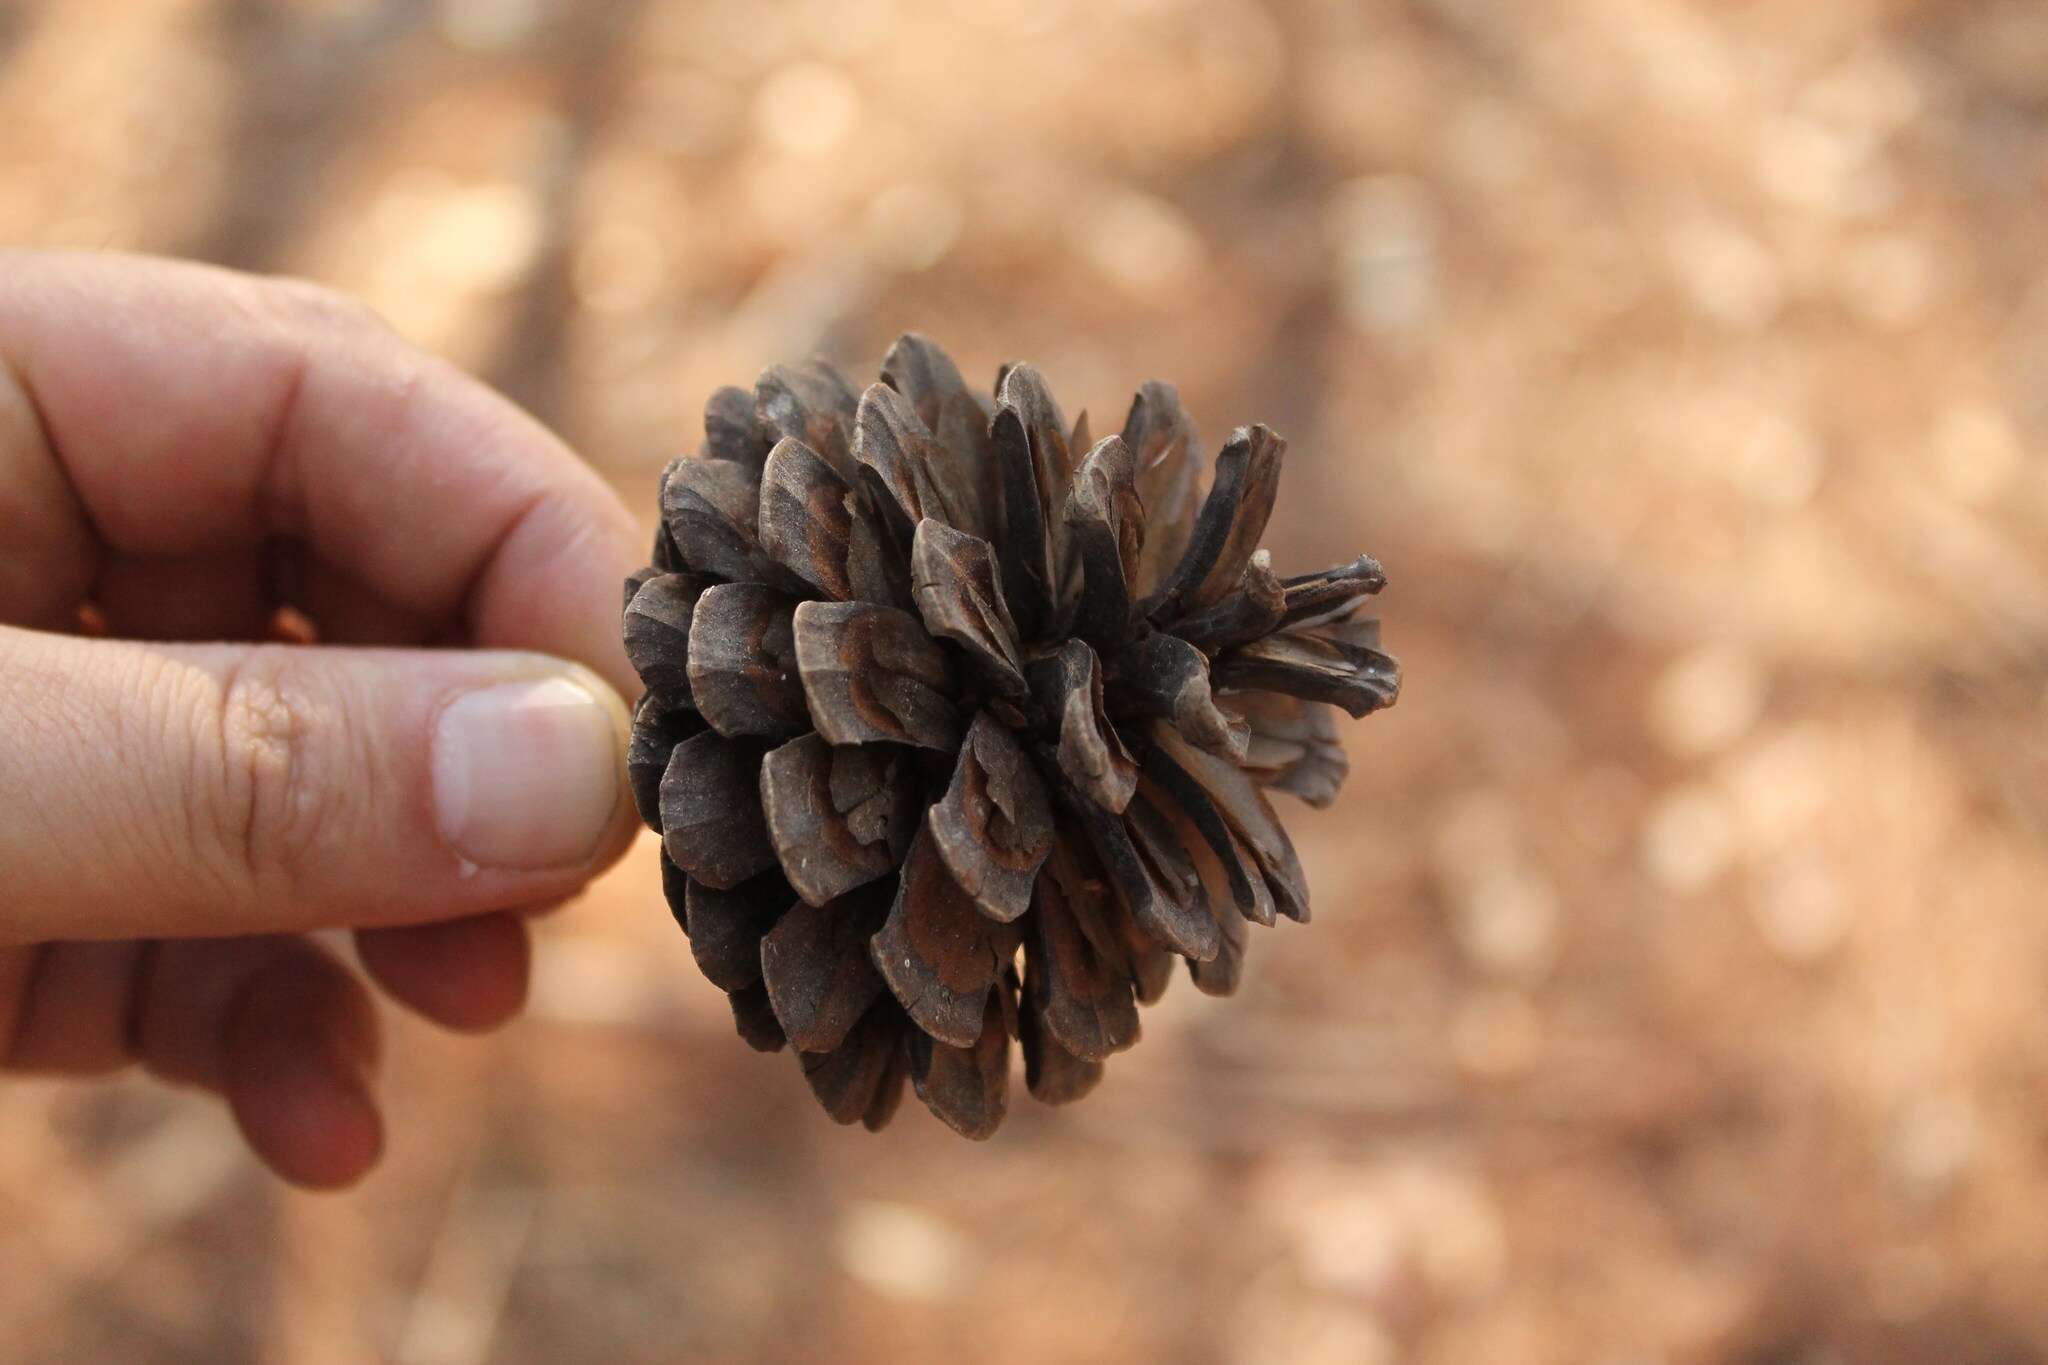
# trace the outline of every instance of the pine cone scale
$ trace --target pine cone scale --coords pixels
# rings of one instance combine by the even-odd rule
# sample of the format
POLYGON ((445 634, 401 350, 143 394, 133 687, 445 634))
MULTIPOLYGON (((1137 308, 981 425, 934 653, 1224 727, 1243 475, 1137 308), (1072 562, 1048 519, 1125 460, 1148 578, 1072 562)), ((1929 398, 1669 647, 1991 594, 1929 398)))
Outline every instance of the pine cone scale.
POLYGON ((827 462, 799 441, 784 439, 766 457, 761 476, 757 532, 764 554, 825 598, 839 602, 863 597, 850 572, 856 513, 850 485, 827 462))
POLYGON ((1062 514, 1076 549, 1082 585, 1075 616, 1074 633, 1099 646, 1113 647, 1126 637, 1131 627, 1130 577, 1137 570, 1143 537, 1143 509, 1136 490, 1136 466, 1133 454, 1120 436, 1109 436, 1088 452, 1079 469, 1062 514))
POLYGON ((694 880, 717 889, 729 889, 777 864, 756 792, 763 747, 757 744, 733 740, 708 730, 676 745, 661 782, 659 805, 665 850, 694 880))
POLYGON ((1025 678, 1017 628, 1005 602, 993 550, 988 542, 929 518, 917 524, 912 551, 912 591, 922 619, 932 634, 959 643, 998 693, 1013 699, 1028 697, 1030 690, 1025 678))
POLYGON ((728 993, 744 990, 762 980, 761 941, 790 907, 791 898, 773 873, 755 877, 730 890, 719 890, 693 879, 688 885, 685 901, 685 924, 695 961, 708 980, 728 993))
POLYGON ((1015 927, 981 913, 971 897, 954 882, 927 827, 920 830, 905 858, 896 898, 888 919, 873 940, 873 960, 911 1018, 926 1034, 959 1047, 971 1047, 979 1036, 983 1002, 1013 956, 1019 935, 1015 927))
POLYGON ((806 733, 812 726, 796 664, 793 633, 794 601, 774 589, 755 583, 723 583, 705 589, 697 599, 687 636, 689 692, 696 708, 714 730, 729 738, 748 736, 783 738, 806 733))
POLYGON ((865 603, 806 602, 793 613, 798 670, 817 732, 836 745, 888 742, 908 744, 949 753, 956 747, 964 722, 952 700, 956 675, 951 661, 913 615, 895 608, 865 603))
POLYGON ((799 902, 791 907, 758 942, 759 970, 774 1013, 791 1045, 804 1052, 829 1052, 839 1047, 886 987, 871 961, 869 941, 882 922, 886 898, 860 893, 822 906, 799 902))
POLYGON ((933 841, 953 880, 988 917, 1007 923, 1017 919, 1028 910, 1040 867, 1051 851, 1054 835, 1052 812, 1044 784, 1009 728, 984 710, 970 727, 946 794, 930 807, 929 825, 933 841))
POLYGON ((825 904, 858 887, 890 875, 899 866, 918 816, 921 785, 900 752, 889 752, 887 746, 836 746, 812 732, 768 752, 760 769, 760 807, 783 874, 799 898, 814 907, 825 904))
POLYGON ((1062 516, 1072 471, 1063 418, 1040 374, 1029 364, 1009 366, 999 384, 999 403, 991 431, 998 467, 1002 497, 1004 545, 1001 560, 1005 596, 1023 639, 1035 642, 1052 622, 1058 598, 1067 535, 1062 516))
POLYGON ((1033 666, 1034 689, 1043 706, 1057 721, 1057 747, 1053 751, 1054 766, 1072 785, 1101 809, 1121 815, 1136 787, 1136 766, 1128 749, 1107 715, 1103 677, 1097 654, 1083 641, 1071 640, 1053 657, 1033 666))

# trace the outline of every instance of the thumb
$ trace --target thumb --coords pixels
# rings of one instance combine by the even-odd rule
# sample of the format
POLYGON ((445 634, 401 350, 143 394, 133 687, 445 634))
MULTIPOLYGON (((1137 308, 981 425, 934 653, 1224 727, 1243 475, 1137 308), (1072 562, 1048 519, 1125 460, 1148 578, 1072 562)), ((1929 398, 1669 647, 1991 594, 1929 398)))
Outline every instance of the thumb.
POLYGON ((589 670, 536 654, 212 645, 178 646, 80 639, 0 628, 0 709, 10 732, 0 760, 0 941, 229 935, 343 925, 392 925, 529 906, 571 894, 623 851, 635 827, 623 780, 629 720, 621 700, 589 670))

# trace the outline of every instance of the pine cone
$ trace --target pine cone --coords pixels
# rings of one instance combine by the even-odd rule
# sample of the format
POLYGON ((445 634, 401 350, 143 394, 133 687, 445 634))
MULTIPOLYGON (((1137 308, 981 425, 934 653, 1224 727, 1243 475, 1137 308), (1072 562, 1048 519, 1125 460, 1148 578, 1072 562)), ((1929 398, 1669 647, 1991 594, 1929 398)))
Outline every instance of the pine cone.
POLYGON ((1198 438, 1171 385, 1146 383, 1120 432, 1090 445, 1085 414, 1072 430, 1034 367, 1005 366, 991 406, 931 341, 904 335, 864 395, 823 362, 770 368, 750 393, 726 387, 708 402, 704 451, 665 470, 653 563, 626 583, 625 645, 648 690, 637 708, 630 773, 641 815, 662 835, 666 896, 706 977, 729 994, 740 1036, 763 1051, 793 1045, 812 1090, 834 1120, 880 1128, 894 1114, 906 1075, 937 1117, 968 1137, 988 1137, 1005 1115, 1011 1039, 1021 1042, 1030 1092, 1052 1104, 1082 1097, 1139 1031, 1136 1003, 1157 1000, 1180 956, 1203 992, 1228 995, 1241 977, 1248 921, 1307 920, 1309 895, 1294 849, 1261 787, 1327 805, 1347 773, 1331 705, 1361 716, 1396 700, 1399 668, 1355 610, 1385 582, 1372 558, 1283 580, 1257 545, 1274 504, 1285 443, 1264 425, 1238 429, 1218 455, 1204 499, 1198 438))

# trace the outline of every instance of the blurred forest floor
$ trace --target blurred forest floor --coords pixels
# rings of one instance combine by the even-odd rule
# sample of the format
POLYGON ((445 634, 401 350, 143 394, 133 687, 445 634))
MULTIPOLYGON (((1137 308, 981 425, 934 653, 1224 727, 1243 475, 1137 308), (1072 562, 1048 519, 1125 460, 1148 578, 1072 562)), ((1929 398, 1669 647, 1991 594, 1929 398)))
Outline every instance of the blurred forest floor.
POLYGON ((979 0, 946 6, 819 0, 21 0, 0 8, 0 242, 156 250, 311 276, 360 294, 409 337, 478 371, 559 428, 649 513, 660 464, 695 441, 709 389, 817 349, 863 372, 904 327, 932 333, 976 375, 1021 356, 1111 427, 1140 379, 1172 378, 1211 437, 1265 419, 1293 440, 1273 545, 1289 572, 1373 551, 1390 567, 1386 638, 1408 675, 1399 708, 1348 730, 1355 774, 1335 810, 1290 813, 1317 896, 1317 922, 1261 934, 1243 997, 1216 1003, 1178 982, 1093 1098, 1059 1112, 1023 1100, 990 1145, 959 1142, 913 1106, 880 1138, 832 1127, 787 1061, 748 1053, 661 907, 651 844, 547 929, 529 1019, 482 1044, 393 1019, 388 1166, 349 1198, 291 1198, 253 1169, 212 1107, 146 1084, 0 1088, 0 1356, 10 1360, 553 1365, 683 1361, 1163 1361, 1248 1365, 2048 1361, 2048 269, 2048 10, 2034 0, 1272 0, 979 0))

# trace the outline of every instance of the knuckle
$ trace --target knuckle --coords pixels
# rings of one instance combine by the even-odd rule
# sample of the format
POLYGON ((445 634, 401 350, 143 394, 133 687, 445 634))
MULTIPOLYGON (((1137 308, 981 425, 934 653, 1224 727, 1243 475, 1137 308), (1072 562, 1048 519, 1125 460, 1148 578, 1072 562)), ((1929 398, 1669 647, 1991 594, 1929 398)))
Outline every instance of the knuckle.
POLYGON ((344 712, 318 673, 293 661, 285 650, 264 649, 251 652, 228 673, 220 685, 211 722, 218 758, 219 798, 214 804, 217 828, 213 845, 221 850, 233 879, 258 891, 290 893, 322 828, 338 813, 332 808, 342 787, 339 770, 346 747, 336 736, 344 712))

